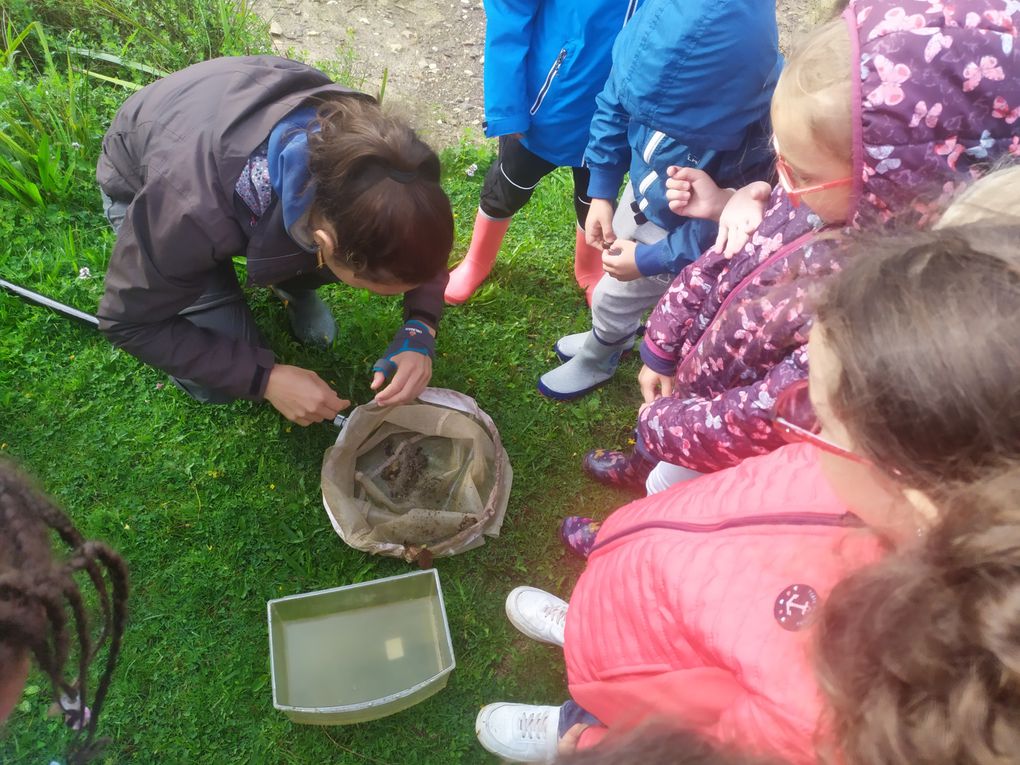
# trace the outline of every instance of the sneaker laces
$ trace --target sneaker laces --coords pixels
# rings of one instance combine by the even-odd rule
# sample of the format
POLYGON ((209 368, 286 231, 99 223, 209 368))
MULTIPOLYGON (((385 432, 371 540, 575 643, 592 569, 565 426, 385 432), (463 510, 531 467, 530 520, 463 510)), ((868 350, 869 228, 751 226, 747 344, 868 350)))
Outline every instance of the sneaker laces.
POLYGON ((567 606, 561 605, 545 605, 543 608, 543 615, 545 619, 554 623, 557 627, 562 628, 565 626, 565 620, 567 612, 567 606))
POLYGON ((522 738, 532 740, 540 740, 545 738, 546 730, 546 724, 549 714, 548 710, 540 712, 522 712, 518 718, 518 725, 520 732, 522 738))

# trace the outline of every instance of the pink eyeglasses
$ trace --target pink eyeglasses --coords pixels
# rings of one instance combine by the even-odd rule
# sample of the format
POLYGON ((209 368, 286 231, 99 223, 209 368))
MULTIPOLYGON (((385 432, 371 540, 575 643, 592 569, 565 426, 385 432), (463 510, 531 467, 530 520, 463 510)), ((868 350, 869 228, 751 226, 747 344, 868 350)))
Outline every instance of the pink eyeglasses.
POLYGON ((809 193, 825 190, 853 183, 853 178, 849 177, 812 185, 797 187, 794 181, 794 172, 792 168, 780 152, 777 140, 773 136, 773 147, 776 157, 776 169, 780 183, 790 200, 791 204, 795 207, 799 206, 802 196, 809 193))
POLYGON ((794 383, 782 391, 777 399, 772 412, 772 420, 782 438, 789 443, 807 442, 828 453, 837 455, 861 464, 870 465, 868 460, 842 447, 827 440, 819 435, 820 427, 808 394, 808 382, 805 378, 794 383))

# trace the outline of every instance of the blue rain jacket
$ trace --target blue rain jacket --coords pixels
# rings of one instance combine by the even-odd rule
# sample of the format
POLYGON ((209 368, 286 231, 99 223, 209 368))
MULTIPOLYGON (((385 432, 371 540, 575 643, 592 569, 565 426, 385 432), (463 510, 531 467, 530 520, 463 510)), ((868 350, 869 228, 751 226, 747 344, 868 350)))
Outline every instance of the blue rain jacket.
POLYGON ((522 143, 533 153, 558 166, 580 166, 589 135, 589 128, 596 105, 595 98, 604 85, 611 67, 613 44, 618 34, 640 5, 643 0, 483 0, 487 17, 484 72, 485 132, 488 137, 518 133, 523 134, 522 143))
POLYGON ((584 160, 591 170, 589 193, 593 198, 616 199, 628 168, 640 213, 670 233, 662 242, 637 247, 637 267, 645 275, 679 271, 714 243, 716 224, 682 218, 669 210, 665 194, 666 168, 673 164, 704 169, 723 187, 739 186, 753 180, 771 177, 769 106, 781 66, 774 3, 757 0, 647 0, 614 43, 612 72, 599 96, 584 160))

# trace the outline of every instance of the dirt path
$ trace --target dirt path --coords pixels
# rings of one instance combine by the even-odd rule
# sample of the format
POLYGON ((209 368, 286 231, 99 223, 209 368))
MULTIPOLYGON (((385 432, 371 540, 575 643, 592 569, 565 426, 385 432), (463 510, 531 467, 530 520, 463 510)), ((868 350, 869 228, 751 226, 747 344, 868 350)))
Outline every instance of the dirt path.
MULTIPOLYGON (((367 78, 363 89, 375 93, 379 89, 384 71, 388 73, 385 100, 397 106, 435 147, 442 148, 456 144, 465 135, 481 141, 483 116, 482 77, 485 16, 481 0, 276 0, 254 0, 254 9, 271 24, 271 32, 278 51, 285 55, 289 50, 306 52, 312 62, 331 60, 351 61, 353 51, 353 67, 367 78), (347 53, 338 50, 338 46, 346 46, 347 53)), ((779 0, 780 32, 784 50, 796 33, 810 28, 818 16, 819 0, 779 0)))

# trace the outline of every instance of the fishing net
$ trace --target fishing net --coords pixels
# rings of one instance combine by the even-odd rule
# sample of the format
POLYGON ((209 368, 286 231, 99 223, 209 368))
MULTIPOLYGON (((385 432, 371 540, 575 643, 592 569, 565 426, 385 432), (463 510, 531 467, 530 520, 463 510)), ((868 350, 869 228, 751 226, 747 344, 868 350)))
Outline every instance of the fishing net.
POLYGON ((512 480, 512 470, 495 425, 470 397, 450 390, 428 388, 415 403, 395 407, 359 406, 352 412, 334 446, 326 451, 322 468, 323 504, 337 533, 349 545, 359 550, 427 564, 432 557, 453 555, 483 545, 485 536, 498 537, 508 501, 512 480))

